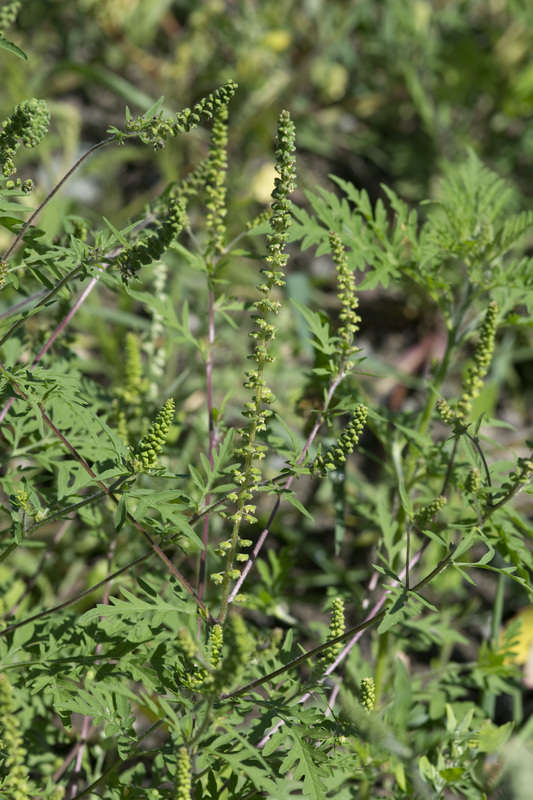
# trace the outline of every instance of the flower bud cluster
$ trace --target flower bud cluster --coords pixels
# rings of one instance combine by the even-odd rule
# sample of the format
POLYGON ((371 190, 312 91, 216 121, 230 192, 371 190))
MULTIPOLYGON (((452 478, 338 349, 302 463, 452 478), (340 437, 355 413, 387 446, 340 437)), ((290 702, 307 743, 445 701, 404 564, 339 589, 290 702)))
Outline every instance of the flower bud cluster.
POLYGON ((7 797, 23 800, 29 799, 32 795, 27 781, 28 773, 25 763, 27 752, 23 745, 23 740, 19 731, 20 723, 15 713, 11 683, 5 674, 0 674, 0 729, 1 733, 0 746, 0 752, 3 762, 3 770, 5 777, 2 786, 7 797))
POLYGON ((375 686, 374 679, 370 677, 366 677, 361 680, 360 693, 360 701, 362 706, 369 711, 373 710, 375 706, 375 686))
POLYGON ((175 119, 162 120, 161 113, 147 120, 145 116, 133 118, 128 121, 125 128, 127 134, 138 134, 143 142, 151 145, 156 149, 163 148, 168 137, 176 137, 179 133, 191 131, 203 122, 211 119, 222 107, 226 106, 235 93, 238 84, 231 80, 213 93, 204 98, 191 109, 187 108, 177 113, 175 119))
POLYGON ((20 190, 24 194, 30 194, 33 190, 35 185, 32 179, 28 179, 23 182, 19 177, 15 181, 11 180, 6 181, 5 188, 10 191, 16 190, 20 190))
POLYGON ((226 206, 225 207, 226 193, 225 183, 227 168, 227 144, 228 140, 226 119, 228 115, 227 106, 223 106, 215 115, 211 138, 207 170, 206 175, 207 210, 206 225, 210 241, 210 250, 218 254, 222 252, 224 247, 226 206))
POLYGON ((8 264, 7 260, 3 259, 0 262, 0 289, 2 289, 5 283, 7 277, 8 269, 8 264))
POLYGON ((215 624, 212 629, 209 642, 210 651, 209 654, 209 660, 210 664, 213 669, 217 668, 220 662, 223 643, 223 627, 219 624, 215 624))
POLYGON ((360 349, 353 345, 354 336, 358 330, 361 319, 357 313, 358 301, 356 294, 354 273, 348 267, 348 261, 345 250, 338 233, 331 231, 329 237, 333 258, 337 271, 337 277, 338 297, 341 304, 341 312, 339 316, 342 324, 337 333, 339 338, 337 349, 340 356, 345 359, 360 349))
POLYGON ((479 341, 474 354, 472 365, 468 368, 462 384, 462 395, 455 408, 456 416, 463 421, 469 416, 472 408, 472 401, 478 397, 483 387, 483 379, 489 370, 495 345, 496 322, 498 311, 497 302, 493 301, 489 304, 480 333, 479 341))
POLYGON ((2 125, 2 131, 0 135, 0 167, 5 178, 16 172, 13 159, 21 143, 28 148, 35 147, 47 133, 50 122, 50 114, 44 101, 31 98, 14 107, 13 114, 2 125))
MULTIPOLYGON (((328 636, 327 641, 331 641, 341 635, 345 632, 345 615, 344 602, 340 597, 335 597, 332 602, 331 607, 331 616, 328 636)), ((326 650, 319 656, 319 660, 321 668, 333 662, 342 649, 342 643, 337 643, 326 650)))
POLYGON ((190 800, 191 796, 192 783, 191 778, 191 764, 189 754, 186 747, 180 747, 177 754, 176 763, 175 789, 174 800, 190 800))
POLYGON ((353 413, 351 419, 336 444, 329 448, 324 456, 320 455, 316 458, 312 465, 312 471, 316 474, 320 474, 324 475, 327 471, 337 469, 346 461, 346 456, 352 452, 358 443, 365 424, 368 413, 368 408, 360 403, 353 413))
POLYGON ((141 472, 152 468, 157 467, 159 454, 161 453, 169 429, 173 421, 175 410, 175 404, 173 398, 169 398, 164 405, 146 434, 141 440, 134 453, 128 465, 133 472, 141 472))
POLYGON ((469 494, 476 494, 479 489, 481 484, 481 480, 480 473, 479 469, 472 467, 469 472, 465 481, 465 491, 469 494))
POLYGON ((426 528, 427 526, 446 504, 448 500, 443 496, 439 496, 432 501, 427 505, 418 510, 413 517, 413 523, 418 529, 422 530, 426 528))
POLYGON ((13 23, 17 16, 21 6, 20 0, 9 0, 8 2, 4 3, 0 9, 0 37, 4 37, 5 33, 13 23))
POLYGON ((156 231, 145 238, 127 247, 112 261, 121 270, 122 280, 126 283, 133 277, 143 265, 147 265, 159 259, 170 245, 177 237, 186 223, 185 206, 184 200, 171 194, 168 199, 168 209, 166 218, 158 224, 156 231))

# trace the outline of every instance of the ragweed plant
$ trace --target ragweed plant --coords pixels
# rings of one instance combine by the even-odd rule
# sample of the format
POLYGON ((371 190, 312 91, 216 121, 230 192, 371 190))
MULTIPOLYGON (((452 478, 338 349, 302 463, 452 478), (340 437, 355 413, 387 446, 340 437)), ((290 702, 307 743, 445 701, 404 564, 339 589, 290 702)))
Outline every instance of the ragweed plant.
POLYGON ((266 236, 268 243, 266 261, 267 266, 261 271, 264 281, 257 287, 263 298, 253 303, 253 313, 252 318, 257 329, 249 334, 255 344, 250 358, 254 363, 254 368, 246 372, 244 387, 252 393, 252 399, 246 403, 243 416, 248 419, 248 426, 239 431, 244 444, 234 454, 243 460, 242 466, 233 471, 233 477, 239 488, 227 498, 237 504, 236 511, 228 517, 233 525, 231 538, 227 543, 226 567, 223 573, 214 573, 210 579, 222 584, 222 601, 219 620, 224 621, 226 615, 229 596, 229 581, 239 579, 240 573, 233 563, 240 557, 237 550, 240 540, 239 533, 243 522, 256 523, 253 497, 262 476, 261 470, 256 464, 264 458, 267 447, 259 442, 259 435, 266 431, 267 420, 273 412, 268 407, 276 400, 264 377, 265 366, 275 361, 269 350, 269 345, 275 335, 275 326, 271 323, 272 316, 278 313, 280 302, 272 298, 274 290, 284 285, 284 271, 288 258, 284 250, 291 221, 289 196, 295 188, 294 127, 287 112, 283 112, 279 119, 276 155, 276 168, 278 175, 272 197, 272 212, 269 223, 272 232, 266 236))
POLYGON ((279 115, 272 205, 240 229, 232 198, 227 143, 231 136, 233 80, 187 109, 164 117, 162 100, 91 148, 33 212, 15 202, 25 186, 9 183, 23 143, 37 144, 49 122, 41 101, 22 102, 2 126, 3 224, 8 237, 2 262, 1 361, 3 471, 0 480, 3 547, 0 556, 3 617, 0 632, 1 789, 13 796, 125 797, 180 798, 310 797, 424 797, 423 781, 435 792, 483 798, 489 791, 488 758, 499 758, 512 727, 496 717, 497 698, 512 695, 514 727, 522 726, 520 677, 499 634, 505 596, 516 603, 531 593, 530 444, 498 461, 496 436, 498 405, 486 392, 502 369, 502 337, 527 334, 533 312, 531 262, 521 242, 533 224, 533 215, 504 209, 504 184, 472 155, 443 179, 437 202, 414 209, 385 187, 388 205, 337 179, 343 197, 324 188, 295 196, 295 130, 288 110, 279 115), (199 163, 156 192, 141 215, 129 221, 66 219, 52 236, 43 212, 89 155, 133 139, 156 150, 210 122, 210 141, 198 138, 199 163), (383 334, 385 319, 373 327, 367 292, 387 297, 391 286, 411 315, 394 357, 367 332, 383 334), (471 626, 471 588, 480 569, 496 580, 494 604, 471 626), (308 247, 317 246, 321 269, 315 271, 308 247), (322 615, 326 593, 331 610, 329 628, 322 615), (466 641, 470 658, 456 658, 466 641))

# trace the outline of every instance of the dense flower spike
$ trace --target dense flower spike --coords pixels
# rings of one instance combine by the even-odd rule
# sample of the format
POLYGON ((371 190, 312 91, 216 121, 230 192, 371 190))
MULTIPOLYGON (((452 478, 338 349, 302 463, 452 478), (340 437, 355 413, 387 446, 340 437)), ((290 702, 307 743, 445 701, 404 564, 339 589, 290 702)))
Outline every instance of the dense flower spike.
POLYGON ((174 401, 171 397, 163 406, 156 419, 140 442, 129 464, 133 472, 141 472, 158 466, 158 457, 162 450, 169 429, 174 417, 175 409, 175 405, 174 401))
POLYGON ((8 262, 5 260, 0 260, 0 289, 2 289, 5 284, 6 279, 8 270, 8 262))
POLYGON ((471 468, 467 476, 465 483, 465 491, 470 494, 476 494, 480 487, 481 481, 479 469, 475 468, 471 468))
POLYGON ((338 331, 339 341, 337 348, 340 356, 346 359, 360 349, 353 345, 354 334, 359 330, 360 318, 357 313, 358 299, 356 295, 354 274, 348 267, 348 259, 338 233, 331 231, 329 237, 333 258, 337 271, 338 297, 342 307, 339 317, 342 323, 338 331))
POLYGON ((277 314, 280 306, 279 301, 272 299, 271 294, 275 289, 284 285, 284 269, 288 256, 283 249, 288 239, 288 233, 291 223, 291 202, 288 196, 295 188, 294 126, 287 111, 282 111, 279 118, 276 152, 276 170, 278 174, 272 196, 270 225, 272 233, 267 236, 266 268, 262 270, 263 279, 257 288, 263 297, 252 305, 252 319, 257 329, 251 332, 250 336, 255 343, 254 349, 249 359, 255 363, 253 369, 246 372, 245 388, 251 391, 252 399, 246 402, 242 415, 250 421, 246 428, 241 429, 242 447, 236 451, 236 456, 243 459, 243 466, 234 470, 233 477, 241 489, 234 493, 237 509, 229 518, 233 523, 233 531, 226 557, 226 568, 224 574, 220 573, 211 576, 214 582, 223 583, 223 597, 220 619, 224 619, 226 613, 229 581, 239 578, 239 570, 233 566, 236 559, 240 525, 243 520, 251 523, 255 522, 255 506, 251 502, 255 488, 262 478, 261 470, 254 464, 265 457, 266 447, 257 443, 257 435, 266 430, 266 421, 273 411, 264 407, 275 402, 275 397, 266 384, 263 374, 265 365, 275 360, 268 352, 268 344, 274 338, 276 330, 270 319, 272 314, 277 314))
POLYGON ((413 520, 414 525, 422 531, 442 509, 446 505, 447 501, 446 497, 442 496, 439 496, 415 513, 413 520))
POLYGON ((30 791, 27 781, 28 773, 25 763, 27 752, 23 746, 23 741, 19 731, 20 724, 15 714, 12 691, 12 687, 6 675, 0 673, 0 758, 2 759, 6 777, 2 783, 2 788, 7 797, 19 800, 29 800, 33 795, 30 791))
POLYGON ((228 139, 226 122, 228 114, 227 106, 223 106, 215 116, 212 132, 206 177, 207 209, 206 225, 210 240, 210 250, 216 254, 222 253, 224 245, 226 206, 225 208, 226 192, 225 184, 227 168, 227 143, 228 139))
POLYGON ((159 259, 181 231, 186 222, 185 207, 185 201, 171 194, 168 199, 168 209, 166 218, 158 224, 156 231, 146 238, 136 242, 132 245, 125 248, 114 260, 114 264, 118 266, 121 272, 123 281, 127 282, 134 277, 140 268, 159 259))
MULTIPOLYGON (((340 597, 336 597, 332 600, 331 607, 331 617, 327 641, 331 641, 345 632, 345 615, 344 602, 340 597)), ((337 643, 324 651, 319 657, 317 666, 322 669, 328 664, 332 663, 343 647, 343 643, 337 643)))
POLYGON ((455 408, 456 416, 464 421, 470 414, 472 407, 472 401, 478 397, 483 387, 483 380, 489 369, 494 349, 495 342, 496 322, 498 307, 496 302, 492 301, 489 305, 481 328, 479 341, 473 357, 473 364, 469 367, 463 380, 461 398, 455 408))
POLYGON ((362 706, 369 711, 373 710, 375 706, 375 688, 374 679, 370 677, 366 677, 362 679, 360 689, 360 701, 362 706))
POLYGON ((180 133, 194 129, 202 122, 210 120, 222 107, 226 106, 235 93, 238 84, 231 80, 195 105, 192 110, 187 108, 177 113, 175 119, 162 120, 161 113, 147 120, 145 116, 129 119, 125 129, 128 134, 138 134, 143 142, 150 144, 156 149, 162 148, 169 137, 174 137, 180 133))
POLYGON ((13 113, 3 124, 0 136, 0 166, 4 177, 8 177, 16 171, 13 160, 21 142, 28 148, 35 147, 43 138, 48 130, 50 122, 50 114, 44 101, 33 98, 21 103, 14 108, 13 113))
POLYGON ((438 398, 436 402, 436 406, 439 413, 444 423, 452 427, 456 424, 457 418, 454 412, 450 406, 444 398, 438 398))
POLYGON ((212 629, 209 642, 210 648, 209 660, 212 667, 216 668, 220 662, 223 643, 223 629, 220 624, 216 624, 212 629))
POLYGON ((352 452, 357 444, 364 428, 368 412, 368 408, 360 403, 353 413, 350 421, 346 427, 337 443, 330 448, 324 456, 320 455, 316 458, 312 465, 313 472, 317 474, 325 474, 326 471, 337 469, 345 462, 346 456, 352 452))
POLYGON ((177 754, 176 765, 175 791, 174 800, 190 800, 192 787, 191 776, 191 766, 189 754, 186 747, 180 747, 177 754))
POLYGON ((14 22, 17 16, 21 6, 20 0, 11 0, 8 2, 4 3, 0 9, 0 37, 4 36, 6 31, 14 22))

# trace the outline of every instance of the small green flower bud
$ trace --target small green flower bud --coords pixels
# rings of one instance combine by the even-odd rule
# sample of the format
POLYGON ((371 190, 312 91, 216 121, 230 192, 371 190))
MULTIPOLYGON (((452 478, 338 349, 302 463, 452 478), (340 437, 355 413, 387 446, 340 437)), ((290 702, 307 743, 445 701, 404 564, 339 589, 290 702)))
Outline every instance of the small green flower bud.
POLYGON ((470 494, 476 494, 476 493, 480 487, 481 482, 479 469, 475 468, 471 468, 466 479, 465 484, 465 491, 470 494))
POLYGON ((217 667, 220 661, 223 642, 223 627, 219 624, 215 624, 212 630, 210 638, 210 658, 209 656, 210 663, 213 668, 217 667))
POLYGON ((373 711, 375 704, 375 688, 374 679, 370 677, 364 677, 361 682, 360 692, 361 696, 360 701, 362 706, 369 711, 373 711))
POLYGON ((192 784, 191 777, 191 766, 189 754, 186 747, 180 747, 177 754, 176 765, 175 790, 174 800, 191 800, 191 795, 192 784))
POLYGON ((445 496, 439 496, 432 501, 427 505, 423 507, 416 512, 413 518, 413 524, 419 529, 423 530, 448 502, 445 496))
POLYGON ((173 398, 169 398, 164 405, 146 434, 141 440, 130 462, 131 469, 135 472, 141 472, 147 469, 156 467, 158 463, 158 457, 162 450, 170 426, 174 417, 175 409, 175 404, 173 398))
POLYGON ((470 414, 472 406, 472 401, 478 397, 483 387, 483 378, 487 375, 492 359, 495 344, 496 322, 498 311, 497 303, 493 301, 489 305, 480 332, 479 340, 474 354, 472 363, 469 367, 463 379, 461 400, 457 404, 455 410, 456 416, 462 420, 466 419, 470 414))
MULTIPOLYGON (((344 601, 338 597, 332 599, 331 608, 331 617, 328 636, 328 642, 345 633, 345 620, 344 601)), ((325 650, 319 657, 319 661, 322 667, 333 662, 342 648, 342 643, 338 643, 325 650)))

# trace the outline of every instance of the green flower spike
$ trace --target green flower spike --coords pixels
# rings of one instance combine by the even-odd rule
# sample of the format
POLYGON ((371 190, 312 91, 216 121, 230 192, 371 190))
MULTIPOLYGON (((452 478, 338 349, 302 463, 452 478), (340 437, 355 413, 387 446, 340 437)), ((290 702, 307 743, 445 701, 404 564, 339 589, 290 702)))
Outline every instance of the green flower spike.
POLYGON ((342 323, 338 331, 339 342, 337 346, 338 353, 343 359, 347 359, 352 354, 360 350, 352 344, 354 337, 359 328, 360 318, 357 313, 358 303, 356 292, 354 273, 348 267, 348 261, 345 250, 337 233, 332 231, 329 235, 329 239, 332 250, 333 259, 337 270, 337 278, 338 296, 342 309, 339 317, 342 323))
POLYGON ((337 469, 345 462, 346 456, 352 452, 358 443, 365 424, 368 412, 368 408, 360 403, 353 413, 350 421, 344 430, 337 443, 330 448, 324 456, 318 455, 312 465, 312 471, 316 474, 325 474, 326 471, 337 469))
POLYGON ((163 148, 168 137, 174 137, 183 132, 191 131, 203 122, 208 121, 223 107, 228 103, 235 93, 238 84, 231 80, 215 91, 200 101, 192 110, 187 108, 177 113, 175 119, 163 120, 160 113, 148 120, 143 116, 130 119, 127 123, 125 129, 127 134, 138 134, 143 142, 151 145, 156 149, 163 148))
POLYGON ((466 479, 465 484, 465 491, 469 494, 476 494, 480 487, 481 481, 479 469, 475 468, 471 468, 466 479))
POLYGON ((176 770, 175 789, 174 800, 190 800, 191 796, 192 783, 191 778, 191 766, 189 754, 186 747, 180 747, 177 754, 176 765, 176 770))
POLYGON ((447 501, 446 497, 442 496, 439 496, 415 513, 413 520, 413 524, 419 529, 423 531, 431 521, 442 509, 446 505, 447 501))
POLYGON ((225 208, 226 192, 225 183, 227 168, 227 154, 226 150, 228 139, 226 122, 228 114, 227 106, 223 106, 215 116, 212 132, 206 177, 207 209, 206 225, 210 241, 209 251, 220 255, 224 247, 226 206, 225 208))
POLYGON ((0 260, 0 289, 2 289, 5 284, 6 279, 8 271, 8 262, 5 260, 0 260))
POLYGON ((498 310, 497 302, 492 301, 489 305, 481 328, 479 341, 473 357, 473 363, 468 369, 462 383, 462 396, 455 408, 456 416, 462 420, 467 419, 471 412, 472 406, 472 401, 478 397, 483 387, 483 378, 487 375, 491 362, 495 344, 496 321, 498 310))
POLYGON ((0 758, 3 762, 3 773, 6 777, 2 783, 2 788, 6 798, 13 798, 13 800, 29 800, 33 795, 27 782, 28 772, 25 763, 27 752, 23 746, 23 741, 19 731, 20 723, 15 714, 12 692, 12 687, 6 675, 0 673, 0 758))
POLYGON ((3 130, 0 136, 0 167, 5 178, 16 172, 13 159, 21 143, 28 148, 35 147, 44 137, 48 130, 50 122, 50 114, 44 101, 33 98, 21 103, 14 108, 13 113, 2 125, 3 130))
POLYGON ((456 415, 450 406, 445 399, 439 398, 436 402, 436 406, 440 416, 445 424, 451 427, 454 427, 457 421, 456 415))
POLYGON ((131 460, 129 465, 133 472, 141 472, 158 466, 158 457, 161 452, 166 439, 167 434, 174 418, 175 408, 174 400, 171 397, 163 406, 156 419, 140 442, 131 460))
POLYGON ((360 701, 362 706, 369 711, 373 710, 375 706, 375 688, 374 679, 370 677, 366 677, 362 679, 360 689, 360 701))
POLYGON ((209 660, 212 667, 215 668, 220 664, 221 654, 223 643, 223 629, 220 624, 216 624, 212 630, 210 638, 210 653, 209 660))
POLYGON ((168 195, 168 208, 166 218, 158 224, 156 231, 147 237, 128 246, 112 261, 120 269, 123 282, 127 283, 138 272, 140 268, 159 260, 163 254, 177 237, 186 223, 185 204, 184 200, 173 195, 168 195))
MULTIPOLYGON (((331 641, 341 635, 345 632, 345 615, 344 602, 340 597, 335 597, 332 602, 331 607, 331 616, 328 636, 327 641, 331 641)), ((322 669, 328 664, 332 664, 344 645, 342 643, 338 643, 325 650, 319 657, 320 665, 322 669)))
MULTIPOLYGON (((280 302, 270 296, 276 288, 284 285, 284 270, 288 257, 284 250, 291 223, 291 202, 288 196, 295 188, 294 126, 287 111, 282 111, 279 118, 276 154, 276 170, 278 174, 272 196, 270 225, 272 233, 267 236, 266 268, 261 270, 262 281, 257 288, 263 297, 253 304, 252 319, 257 329, 249 333, 255 347, 249 358, 255 365, 246 374, 245 388, 251 391, 252 399, 246 402, 242 413, 249 421, 248 426, 239 430, 243 444, 234 454, 243 460, 242 465, 233 471, 234 480, 239 486, 236 512, 227 518, 233 522, 230 548, 227 553, 223 584, 220 621, 224 620, 227 610, 229 588, 229 580, 239 579, 240 571, 234 568, 239 540, 239 529, 242 521, 255 522, 255 507, 251 501, 255 490, 262 478, 261 469, 253 463, 263 460, 268 449, 257 441, 258 434, 266 431, 266 422, 273 412, 264 406, 271 405, 276 399, 263 377, 264 366, 276 360, 268 352, 268 345, 275 335, 275 328, 271 321, 271 316, 278 313, 280 302)), ((211 578, 216 582, 220 582, 220 572, 211 578)))

